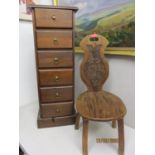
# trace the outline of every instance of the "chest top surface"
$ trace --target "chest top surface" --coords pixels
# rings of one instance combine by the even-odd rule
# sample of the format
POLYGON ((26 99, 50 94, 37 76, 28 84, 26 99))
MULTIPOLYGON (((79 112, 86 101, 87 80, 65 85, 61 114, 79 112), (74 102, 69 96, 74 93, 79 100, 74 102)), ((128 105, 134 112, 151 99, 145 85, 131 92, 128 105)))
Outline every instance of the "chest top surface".
POLYGON ((73 6, 60 6, 46 5, 41 5, 31 4, 27 6, 30 8, 42 8, 47 9, 45 8, 50 9, 57 9, 68 10, 72 10, 76 12, 77 10, 78 12, 78 8, 73 6))

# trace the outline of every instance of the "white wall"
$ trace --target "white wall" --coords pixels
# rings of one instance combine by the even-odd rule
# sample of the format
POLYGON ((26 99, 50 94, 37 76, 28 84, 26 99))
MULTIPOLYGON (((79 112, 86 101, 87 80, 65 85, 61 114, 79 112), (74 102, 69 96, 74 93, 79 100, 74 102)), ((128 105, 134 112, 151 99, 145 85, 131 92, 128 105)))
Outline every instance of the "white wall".
POLYGON ((20 22, 19 29, 19 67, 20 65, 19 70, 20 87, 19 85, 20 93, 20 105, 23 105, 29 103, 38 101, 37 96, 37 89, 36 76, 35 63, 34 44, 32 27, 32 23, 30 22, 20 22))
MULTIPOLYGON (((128 111, 127 115, 125 119, 126 124, 132 127, 134 127, 135 108, 135 104, 134 97, 135 99, 134 80, 135 73, 134 66, 135 62, 133 57, 115 56, 108 56, 109 63, 110 67, 110 73, 109 78, 106 83, 105 85, 105 89, 116 94, 116 95, 120 96, 126 105, 128 111)), ((19 41, 20 63, 20 69, 19 67, 20 75, 20 105, 28 104, 29 103, 34 102, 34 104, 38 104, 37 89, 36 75, 35 68, 34 47, 33 35, 32 24, 31 22, 20 22, 19 25, 19 34, 20 43, 19 41)), ((78 96, 85 88, 83 84, 80 79, 79 72, 79 66, 82 56, 82 54, 76 54, 75 62, 76 68, 76 76, 75 80, 76 80, 75 86, 76 96, 78 96)))

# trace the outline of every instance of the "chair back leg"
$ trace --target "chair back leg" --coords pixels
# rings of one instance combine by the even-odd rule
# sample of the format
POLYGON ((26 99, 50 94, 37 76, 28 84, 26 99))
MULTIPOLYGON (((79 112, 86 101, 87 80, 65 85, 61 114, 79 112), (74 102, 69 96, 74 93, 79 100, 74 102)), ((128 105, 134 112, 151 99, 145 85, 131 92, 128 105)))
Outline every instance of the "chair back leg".
POLYGON ((121 120, 118 120, 118 130, 119 142, 119 146, 118 151, 119 155, 124 155, 124 123, 123 119, 119 119, 121 120))
POLYGON ((116 120, 113 120, 112 123, 112 128, 116 128, 116 120))
POLYGON ((83 130, 82 143, 83 151, 83 155, 88 155, 88 120, 87 120, 83 118, 83 130))
POLYGON ((80 116, 79 112, 78 114, 77 112, 75 124, 75 129, 79 129, 80 116))

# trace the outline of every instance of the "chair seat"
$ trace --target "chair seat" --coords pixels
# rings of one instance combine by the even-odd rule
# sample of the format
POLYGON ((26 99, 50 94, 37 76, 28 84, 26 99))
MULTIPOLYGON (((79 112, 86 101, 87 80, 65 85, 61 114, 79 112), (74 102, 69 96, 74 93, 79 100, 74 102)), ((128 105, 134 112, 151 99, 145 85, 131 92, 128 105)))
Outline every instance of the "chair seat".
POLYGON ((126 113, 126 108, 125 106, 119 97, 117 97, 117 96, 105 91, 98 91, 96 92, 86 91, 79 96, 76 102, 76 108, 78 113, 84 118, 96 121, 106 121, 117 120, 123 118, 126 113))

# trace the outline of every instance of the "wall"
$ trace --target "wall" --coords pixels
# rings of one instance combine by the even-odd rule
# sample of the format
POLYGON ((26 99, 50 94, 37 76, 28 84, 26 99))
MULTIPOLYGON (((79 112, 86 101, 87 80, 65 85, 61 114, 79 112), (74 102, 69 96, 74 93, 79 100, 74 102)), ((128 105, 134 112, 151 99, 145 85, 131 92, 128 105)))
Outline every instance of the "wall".
MULTIPOLYGON (((106 83, 105 85, 105 89, 114 93, 121 97, 125 104, 126 104, 128 112, 126 117, 125 118, 125 123, 130 126, 134 127, 135 108, 135 104, 134 99, 135 98, 134 81, 135 72, 134 67, 135 62, 133 57, 115 56, 108 56, 109 63, 110 67, 110 73, 109 78, 106 83)), ((31 103, 38 104, 37 89, 36 76, 35 69, 34 48, 33 34, 32 27, 32 23, 30 22, 21 22, 20 20, 19 27, 19 40, 20 38, 19 45, 19 57, 20 69, 19 67, 20 75, 20 106, 26 104, 31 103)), ((76 90, 76 96, 78 96, 85 88, 83 84, 80 79, 79 72, 79 66, 82 56, 82 54, 76 54, 75 60, 76 70, 75 86, 76 90)))

